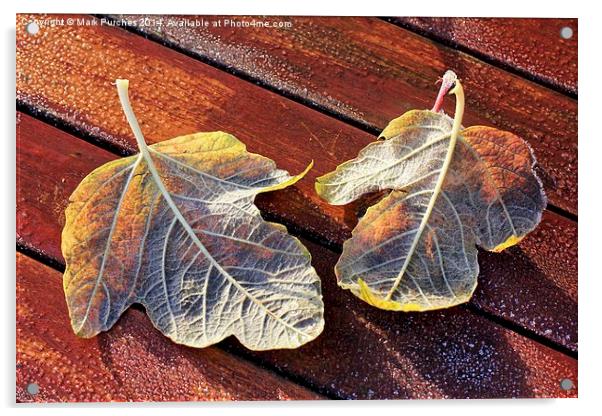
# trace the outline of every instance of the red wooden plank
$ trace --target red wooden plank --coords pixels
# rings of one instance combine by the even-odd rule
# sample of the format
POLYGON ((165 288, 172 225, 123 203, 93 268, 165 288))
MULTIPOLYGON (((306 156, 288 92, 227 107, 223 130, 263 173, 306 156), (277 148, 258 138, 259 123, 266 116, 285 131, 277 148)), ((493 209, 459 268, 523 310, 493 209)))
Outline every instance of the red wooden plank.
POLYGON ((117 157, 113 154, 92 145, 86 144, 72 136, 22 113, 17 113, 17 159, 16 163, 17 173, 16 183, 17 193, 17 242, 59 262, 63 261, 60 250, 61 232, 64 225, 64 212, 68 198, 79 182, 90 172, 92 166, 99 166, 117 157))
MULTIPOLYGON (((539 227, 517 246, 499 254, 482 252, 479 257, 481 272, 473 303, 482 309, 533 331, 575 351, 577 346, 577 224, 550 212, 546 212, 539 227)), ((18 199, 17 232, 19 241, 33 249, 42 251, 57 261, 62 261, 60 250, 60 235, 64 219, 63 213, 67 199, 82 178, 96 167, 117 156, 84 142, 21 113, 18 127, 18 150, 17 179, 18 199)), ((304 200, 300 199, 295 201, 300 212, 311 209, 304 200)), ((266 195, 263 201, 270 201, 272 195, 266 195)), ((353 220, 349 219, 348 225, 353 226, 353 220)))
MULTIPOLYGON (((110 83, 119 76, 132 79, 134 108, 144 115, 143 126, 150 141, 164 140, 177 134, 201 130, 225 129, 239 136, 253 147, 261 143, 269 153, 282 154, 281 145, 294 154, 308 155, 320 162, 315 171, 328 169, 356 154, 373 137, 224 73, 199 62, 118 28, 103 26, 58 26, 43 29, 39 36, 28 35, 18 24, 17 43, 17 95, 19 100, 46 112, 90 134, 132 148, 134 141, 115 102, 115 92, 110 83)), ((467 97, 465 124, 488 124, 512 131, 528 140, 534 148, 541 166, 541 175, 551 202, 576 214, 577 102, 573 100, 383 21, 369 18, 294 18, 292 31, 260 31, 284 36, 262 48, 250 41, 244 51, 254 57, 253 64, 271 76, 270 85, 277 85, 280 73, 285 74, 296 68, 286 79, 296 78, 295 88, 286 91, 355 118, 362 113, 362 120, 381 128, 391 119, 411 108, 430 108, 436 94, 435 80, 448 68, 453 68, 465 82, 467 97)), ((209 50, 225 52, 228 43, 220 39, 234 39, 235 34, 254 31, 245 29, 223 34, 209 50)), ((226 61, 229 66, 237 66, 237 61, 226 61)), ((303 165, 308 161, 298 160, 295 165, 303 165)), ((450 99, 448 110, 454 109, 450 99)), ((33 18, 23 15, 23 21, 33 18)))
POLYGON ((567 92, 577 95, 577 67, 578 23, 577 19, 537 18, 451 18, 429 17, 396 17, 394 21, 428 36, 465 49, 489 60, 517 70, 527 77, 541 81, 567 92), (561 30, 566 27, 572 28, 572 37, 568 39, 561 37, 561 30))
POLYGON ((20 402, 161 401, 268 400, 300 400, 325 399, 323 397, 224 351, 216 348, 206 348, 201 351, 174 344, 155 330, 142 311, 132 309, 128 310, 111 331, 90 339, 82 339, 75 336, 71 330, 62 288, 60 273, 28 257, 17 253, 17 350, 16 399, 20 402), (39 394, 30 394, 26 388, 31 384, 37 384, 39 394))
MULTIPOLYGON (((163 25, 140 28, 146 33, 163 41, 248 76, 285 93, 327 109, 348 119, 380 129, 391 119, 412 108, 431 108, 436 94, 435 80, 447 69, 454 69, 464 83, 468 100, 464 125, 482 124, 495 126, 516 133, 530 142, 539 160, 546 190, 552 203, 575 214, 577 209, 577 101, 495 67, 464 53, 431 41, 394 25, 375 18, 357 17, 284 17, 272 18, 290 22, 293 27, 284 29, 213 27, 181 27, 180 22, 197 18, 208 20, 224 19, 219 16, 146 16, 163 25)), ((558 41, 556 48, 540 41, 539 28, 528 31, 519 29, 491 35, 501 39, 518 38, 512 44, 520 43, 523 36, 540 45, 539 56, 542 62, 557 62, 559 67, 576 68, 576 41, 558 41)), ((234 17, 238 20, 251 20, 253 17, 234 17)), ((450 100, 447 112, 453 112, 453 106, 450 100)), ((542 36, 546 37, 549 31, 543 27, 542 36)), ((557 31, 552 39, 559 39, 557 31)), ((324 147, 330 148, 327 139, 324 147)))
MULTIPOLYGON (((569 378, 576 382, 578 365, 575 360, 491 322, 462 307, 439 312, 401 314, 375 309, 336 286, 333 268, 338 255, 323 247, 303 240, 313 256, 313 264, 322 278, 324 299, 326 307, 326 329, 318 339, 297 350, 286 350, 253 354, 256 358, 292 376, 304 379, 323 392, 347 398, 508 397, 543 397, 576 396, 576 390, 562 391, 559 386, 560 379, 569 378)), ((37 240, 50 246, 40 247, 43 252, 56 255, 60 263, 59 240, 60 223, 52 211, 44 217, 34 213, 45 211, 36 199, 35 188, 29 186, 26 178, 34 178, 44 186, 54 189, 55 200, 42 202, 51 206, 65 205, 67 196, 79 181, 75 172, 83 168, 82 155, 91 156, 102 153, 99 163, 110 157, 108 153, 26 116, 20 116, 18 147, 22 159, 32 160, 37 151, 28 151, 30 147, 64 149, 71 161, 58 164, 50 157, 27 165, 31 171, 28 176, 20 176, 18 216, 22 219, 17 224, 20 235, 34 235, 36 231, 49 232, 49 236, 37 240), (45 221, 52 226, 46 228, 40 227, 45 221), (26 123, 34 124, 29 128, 22 127, 26 123), (74 166, 74 175, 67 174, 74 166), (64 183, 58 178, 67 178, 64 183)), ((222 345, 250 355, 232 340, 222 345)), ((27 245, 33 245, 27 236, 21 239, 27 245)), ((69 330, 66 318, 62 325, 69 330)))
POLYGON ((313 182, 317 176, 335 167, 340 160, 354 157, 358 147, 375 139, 371 135, 322 115, 310 109, 118 28, 99 26, 63 26, 46 28, 43 36, 33 37, 19 33, 17 50, 17 95, 19 100, 88 134, 126 150, 136 151, 135 141, 122 112, 113 83, 116 78, 129 78, 133 108, 138 113, 147 141, 151 143, 194 132, 223 130, 233 134, 246 143, 250 151, 258 152, 277 161, 279 166, 294 174, 300 172, 315 158, 315 166, 302 184, 267 198, 261 197, 261 207, 268 213, 293 222, 301 222, 304 229, 330 241, 341 242, 350 231, 345 225, 345 209, 324 204, 313 190, 313 182), (336 147, 336 142, 350 145, 336 147), (313 206, 309 208, 305 200, 310 200, 313 206))

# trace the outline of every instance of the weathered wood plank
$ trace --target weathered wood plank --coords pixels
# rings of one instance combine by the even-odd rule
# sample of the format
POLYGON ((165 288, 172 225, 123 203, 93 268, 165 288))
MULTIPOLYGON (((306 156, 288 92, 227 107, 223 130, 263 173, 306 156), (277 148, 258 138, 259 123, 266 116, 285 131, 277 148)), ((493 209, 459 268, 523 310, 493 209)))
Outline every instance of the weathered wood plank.
MULTIPOLYGON (((530 142, 538 158, 547 193, 552 203, 575 214, 577 209, 577 101, 483 62, 469 55, 429 40, 376 18, 356 17, 277 17, 292 23, 291 29, 178 27, 178 23, 196 16, 152 16, 153 21, 161 21, 163 25, 140 28, 146 33, 165 42, 257 80, 284 93, 316 104, 346 118, 380 129, 391 119, 412 108, 431 108, 437 89, 433 82, 447 69, 454 69, 465 84, 467 96, 466 125, 480 124, 491 125, 514 132, 530 142)), ((554 48, 547 42, 540 43, 539 29, 513 30, 499 36, 500 40, 524 37, 541 48, 536 50, 542 62, 557 62, 557 67, 576 68, 576 40, 563 42, 556 31, 553 38, 559 41, 554 48)), ((221 19, 213 16, 197 16, 209 20, 221 19)), ((447 112, 452 113, 454 104, 448 103, 447 112)), ((253 18, 237 17, 236 20, 249 20, 253 18)), ((544 27, 542 36, 546 37, 548 32, 544 27)))
MULTIPOLYGON (((302 240, 312 254, 314 266, 322 278, 326 313, 326 329, 318 339, 300 349, 253 354, 256 358, 293 376, 303 378, 322 392, 347 398, 514 397, 541 397, 574 396, 577 390, 565 392, 559 389, 560 378, 577 379, 577 361, 491 322, 462 307, 439 312, 419 314, 401 314, 377 310, 337 287, 332 271, 338 255, 319 245, 302 240)), ((90 163, 88 170, 95 168, 87 158, 97 157, 99 164, 114 156, 89 144, 50 127, 28 116, 21 115, 18 130, 18 143, 20 159, 28 170, 28 176, 18 172, 20 179, 18 215, 18 232, 24 245, 33 246, 32 240, 47 246, 37 248, 63 262, 59 251, 61 220, 54 214, 67 204, 66 198, 84 174, 86 164, 90 163), (71 159, 53 163, 54 157, 43 159, 34 157, 41 151, 36 149, 62 149, 71 159), (36 189, 27 182, 35 180, 48 190, 51 198, 38 202, 36 189), (31 238, 37 231, 48 232, 49 236, 31 238), (43 205, 57 208, 44 211, 43 205)), ((245 354, 249 353, 233 341, 227 341, 224 346, 245 354)), ((504 278, 499 275, 483 275, 481 281, 504 278)), ((555 295, 549 291, 540 293, 538 299, 555 295)), ((520 298, 520 290, 510 294, 520 298)), ((498 299, 492 292, 491 298, 498 299)))
MULTIPOLYGON (((44 29, 39 36, 30 36, 18 25, 17 42, 17 96, 20 101, 58 118, 89 134, 132 148, 133 140, 120 112, 111 83, 117 76, 132 79, 134 108, 144 116, 143 128, 151 142, 194 131, 225 129, 238 135, 254 149, 259 148, 273 156, 304 154, 317 159, 316 174, 352 157, 373 137, 218 70, 118 28, 103 26, 58 26, 44 29)), ((287 91, 338 111, 356 120, 361 113, 361 119, 379 128, 401 113, 412 108, 430 108, 436 94, 435 80, 448 68, 454 68, 465 83, 467 94, 466 125, 487 124, 513 131, 528 140, 534 148, 540 164, 540 171, 550 200, 561 208, 577 213, 577 102, 571 99, 378 19, 362 18, 294 18, 294 30, 258 30, 257 36, 268 36, 262 48, 251 39, 246 44, 235 37, 239 33, 254 33, 252 29, 210 35, 217 40, 206 49, 227 57, 229 38, 249 57, 241 62, 253 62, 249 67, 262 72, 250 74, 271 85, 278 85, 280 75, 297 80, 287 91)), ((294 165, 300 169, 307 160, 296 160, 294 165)), ((238 61, 232 58, 226 64, 235 65, 238 61)), ((449 100, 447 110, 452 111, 453 103, 449 100)))
POLYGON ((61 273, 17 252, 17 321, 16 326, 17 349, 16 400, 21 402, 162 401, 269 400, 309 400, 326 398, 218 348, 207 348, 200 351, 172 343, 155 329, 141 310, 129 309, 111 331, 90 339, 81 339, 74 335, 70 327, 67 309, 62 289, 61 273), (40 393, 32 395, 26 389, 31 382, 37 384, 40 393))
POLYGON ((530 79, 544 82, 558 89, 574 94, 578 93, 577 76, 578 19, 542 18, 451 18, 429 17, 396 17, 391 20, 433 38, 460 47, 488 60, 513 69, 530 79), (571 38, 565 39, 560 36, 563 27, 570 27, 574 33, 571 38))

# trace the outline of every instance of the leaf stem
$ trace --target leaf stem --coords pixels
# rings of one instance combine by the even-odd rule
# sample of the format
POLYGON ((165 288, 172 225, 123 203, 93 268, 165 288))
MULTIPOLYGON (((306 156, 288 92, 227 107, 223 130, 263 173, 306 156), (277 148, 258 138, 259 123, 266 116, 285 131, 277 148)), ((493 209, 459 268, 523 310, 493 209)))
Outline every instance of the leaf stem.
MULTIPOLYGON (((442 87, 440 91, 445 91, 445 93, 454 85, 453 89, 448 92, 456 96, 456 105, 453 123, 447 152, 438 178, 427 207, 415 236, 406 256, 404 263, 396 279, 384 299, 384 301, 390 301, 395 291, 399 285, 407 269, 430 218, 432 212, 443 187, 447 173, 450 167, 452 161, 457 139, 461 126, 464 110, 464 95, 463 88, 460 82, 452 71, 448 71, 444 76, 443 82, 446 86, 446 90, 442 87), (453 84, 446 85, 453 78, 453 84)), ((428 304, 428 299, 422 295, 425 299, 428 304)))
POLYGON ((451 136, 451 140, 455 142, 459 133, 461 127, 464 111, 465 100, 463 88, 459 80, 456 79, 454 88, 448 93, 456 95, 456 104, 454 118, 452 128, 451 136))
POLYGON ((117 79, 116 84, 121 105, 127 120, 134 134, 140 152, 147 160, 148 150, 147 145, 136 117, 131 106, 128 94, 129 80, 125 79, 117 79))
POLYGON ((441 86, 439 91, 434 105, 431 111, 436 112, 442 111, 441 110, 444 99, 444 97, 452 87, 453 87, 457 80, 457 76, 452 70, 447 70, 443 76, 441 80, 441 86))

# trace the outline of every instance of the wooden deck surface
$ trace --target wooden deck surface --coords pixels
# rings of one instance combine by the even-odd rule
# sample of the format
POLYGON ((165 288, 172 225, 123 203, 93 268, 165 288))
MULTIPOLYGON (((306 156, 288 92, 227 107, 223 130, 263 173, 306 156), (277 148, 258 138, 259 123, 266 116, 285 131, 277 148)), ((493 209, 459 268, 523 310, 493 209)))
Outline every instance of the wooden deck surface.
MULTIPOLYGON (((344 398, 576 397, 577 393, 577 136, 576 64, 558 71, 527 45, 513 45, 521 59, 512 59, 512 49, 496 56, 498 37, 483 35, 481 44, 465 43, 476 28, 486 34, 508 22, 497 20, 453 20, 453 38, 441 21, 364 18, 285 18, 294 24, 291 29, 194 29, 130 30, 102 25, 44 28, 42 36, 31 36, 22 29, 34 16, 18 15, 17 36, 17 401, 188 400, 246 400, 344 398), (115 78, 130 78, 132 103, 149 143, 196 131, 225 130, 237 136, 253 151, 274 159, 278 166, 296 174, 315 158, 315 168, 294 187, 263 195, 256 201, 264 216, 284 224, 307 245, 322 281, 326 311, 326 328, 320 338, 297 350, 251 353, 231 339, 210 348, 198 350, 176 345, 155 330, 141 308, 133 308, 108 332, 88 341, 77 338, 70 330, 61 282, 60 236, 68 197, 84 176, 104 162, 135 151, 135 141, 120 110, 112 83, 115 78), (335 207, 322 202, 313 191, 313 180, 356 154, 392 118, 411 108, 430 108, 436 92, 435 80, 449 67, 464 80, 467 96, 466 124, 486 124, 513 131, 532 145, 550 202, 539 228, 518 245, 501 254, 480 252, 479 286, 470 304, 439 312, 399 314, 374 309, 337 287, 332 270, 342 245, 356 222, 357 206, 335 207), (560 380, 570 378, 576 386, 568 391, 560 389, 560 380), (29 383, 39 384, 40 394, 32 395, 26 391, 29 383)), ((557 41, 557 54, 576 55, 576 41, 560 41, 559 28, 568 25, 577 33, 576 20, 539 21, 546 43, 557 41)))

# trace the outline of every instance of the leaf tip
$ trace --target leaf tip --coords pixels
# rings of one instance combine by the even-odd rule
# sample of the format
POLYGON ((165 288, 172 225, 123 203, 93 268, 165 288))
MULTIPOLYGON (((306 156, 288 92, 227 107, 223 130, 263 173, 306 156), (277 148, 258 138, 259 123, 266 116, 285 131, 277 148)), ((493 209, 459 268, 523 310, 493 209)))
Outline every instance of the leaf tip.
POLYGON ((313 167, 314 165, 314 160, 312 159, 308 165, 302 173, 301 175, 305 176, 313 167))
POLYGON ((274 191, 283 189, 294 184, 303 178, 313 167, 314 161, 312 160, 304 170, 300 173, 296 175, 291 177, 285 181, 277 184, 265 187, 259 190, 258 193, 262 193, 274 191))
POLYGON ((80 319, 75 318, 77 317, 71 317, 71 326, 73 331, 76 336, 80 338, 87 339, 92 338, 97 335, 100 331, 86 324, 88 323, 86 318, 80 319))
POLYGON ((294 184, 306 176, 307 173, 313 168, 314 162, 312 159, 310 162, 304 170, 300 173, 296 175, 291 177, 290 179, 285 182, 281 184, 282 188, 286 187, 294 184))

